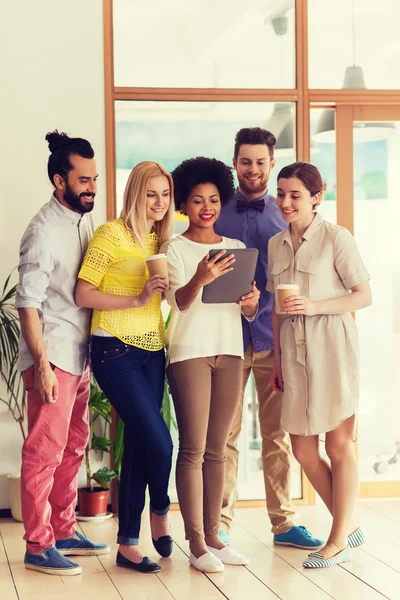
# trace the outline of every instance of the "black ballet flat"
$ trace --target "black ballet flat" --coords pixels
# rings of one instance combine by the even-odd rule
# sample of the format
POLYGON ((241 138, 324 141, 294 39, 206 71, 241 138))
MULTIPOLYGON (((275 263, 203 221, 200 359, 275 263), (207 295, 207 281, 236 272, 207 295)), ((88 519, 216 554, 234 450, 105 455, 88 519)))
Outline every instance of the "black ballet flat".
POLYGON ((157 552, 163 557, 168 557, 171 555, 173 548, 173 538, 169 535, 159 537, 156 541, 153 537, 152 539, 153 545, 157 552))
POLYGON ((140 563, 136 563, 128 559, 124 556, 118 551, 117 555, 116 560, 117 565, 131 569, 139 572, 146 573, 151 573, 159 571, 162 568, 158 564, 150 560, 147 556, 143 557, 142 561, 140 563))
MULTIPOLYGON (((171 555, 173 548, 173 538, 169 535, 160 536, 156 541, 153 537, 152 539, 153 545, 157 552, 163 557, 168 557, 171 555)), ((152 512, 151 505, 149 510, 150 518, 150 525, 151 527, 152 512)))

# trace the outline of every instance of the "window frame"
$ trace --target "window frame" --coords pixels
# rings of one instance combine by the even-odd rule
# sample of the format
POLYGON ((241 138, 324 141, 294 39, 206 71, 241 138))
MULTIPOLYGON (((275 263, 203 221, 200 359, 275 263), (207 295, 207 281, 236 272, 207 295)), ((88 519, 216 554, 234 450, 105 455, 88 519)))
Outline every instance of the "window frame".
MULTIPOLYGON (((352 190, 353 170, 352 139, 352 125, 354 116, 362 107, 375 106, 392 106, 400 109, 400 91, 392 90, 310 89, 308 78, 308 0, 295 0, 295 17, 296 87, 292 89, 191 88, 115 87, 114 83, 113 30, 113 0, 103 0, 104 49, 105 103, 107 215, 107 219, 116 219, 116 155, 115 132, 115 100, 163 101, 262 102, 294 102, 296 106, 296 146, 297 160, 310 161, 310 108, 334 108, 336 113, 337 223, 353 231, 354 225, 352 190)), ((315 504, 316 493, 302 472, 302 498, 293 503, 306 505, 315 504)), ((370 497, 369 488, 361 486, 360 497, 370 497)), ((245 501, 245 506, 263 505, 265 501, 245 501)), ((384 491, 374 490, 377 495, 385 495, 384 491)), ((113 511, 117 507, 113 499, 113 511)), ((116 419, 112 419, 115 428, 116 419)))

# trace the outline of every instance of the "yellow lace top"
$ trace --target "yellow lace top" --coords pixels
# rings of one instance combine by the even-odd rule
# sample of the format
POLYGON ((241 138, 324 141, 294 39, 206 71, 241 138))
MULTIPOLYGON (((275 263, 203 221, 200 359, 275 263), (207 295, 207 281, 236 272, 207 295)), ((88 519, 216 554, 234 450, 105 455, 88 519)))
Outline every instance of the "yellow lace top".
MULTIPOLYGON (((80 271, 78 277, 95 285, 100 291, 110 294, 125 296, 140 294, 147 280, 150 276, 146 265, 145 257, 159 253, 159 242, 156 233, 148 234, 146 249, 136 242, 134 234, 126 228, 122 218, 104 224, 97 229, 90 243, 80 271)), ((99 327, 126 343, 146 350, 155 351, 162 349, 165 341, 164 326, 161 310, 161 293, 153 294, 149 303, 144 307, 114 310, 94 310, 91 325, 91 334, 99 327)))

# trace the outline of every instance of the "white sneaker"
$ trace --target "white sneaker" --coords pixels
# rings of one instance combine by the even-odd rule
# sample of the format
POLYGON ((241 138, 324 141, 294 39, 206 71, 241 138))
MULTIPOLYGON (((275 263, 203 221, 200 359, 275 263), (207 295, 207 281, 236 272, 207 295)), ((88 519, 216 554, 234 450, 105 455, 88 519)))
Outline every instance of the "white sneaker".
POLYGON ((226 546, 220 550, 207 546, 208 550, 218 558, 222 563, 230 565, 248 565, 250 561, 248 558, 234 550, 230 546, 226 546))
POLYGON ((224 566, 222 562, 215 555, 211 553, 207 553, 197 558, 191 553, 190 554, 189 562, 192 566, 198 570, 207 573, 211 573, 224 571, 224 566))

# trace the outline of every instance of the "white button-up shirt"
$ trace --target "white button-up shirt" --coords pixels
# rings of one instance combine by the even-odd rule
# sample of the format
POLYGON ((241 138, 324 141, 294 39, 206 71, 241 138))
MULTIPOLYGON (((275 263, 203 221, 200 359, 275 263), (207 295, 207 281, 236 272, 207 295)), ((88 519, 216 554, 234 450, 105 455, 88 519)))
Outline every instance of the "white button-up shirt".
MULTIPOLYGON (((88 357, 88 348, 91 311, 85 308, 78 308, 75 303, 74 296, 78 272, 89 242, 94 231, 92 214, 87 213, 82 215, 67 208, 60 204, 53 195, 49 203, 45 204, 29 224, 23 236, 20 247, 19 278, 16 295, 16 308, 36 308, 39 313, 47 356, 50 363, 65 371, 75 375, 81 375, 86 368, 88 357)), ((24 371, 33 365, 33 359, 21 334, 19 348, 18 370, 24 371)))

